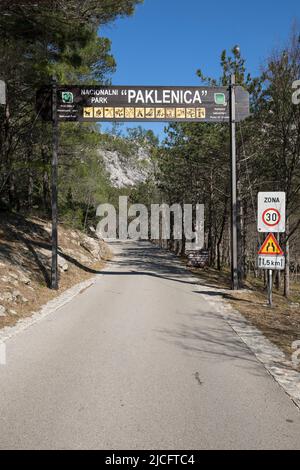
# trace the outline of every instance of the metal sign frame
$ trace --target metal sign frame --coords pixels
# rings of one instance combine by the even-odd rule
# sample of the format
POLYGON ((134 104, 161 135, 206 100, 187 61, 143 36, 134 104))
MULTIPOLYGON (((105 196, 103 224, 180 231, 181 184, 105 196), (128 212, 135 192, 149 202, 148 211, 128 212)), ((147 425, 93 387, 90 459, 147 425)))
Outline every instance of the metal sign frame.
POLYGON ((58 133, 60 121, 74 122, 78 121, 91 122, 111 121, 124 122, 172 122, 197 122, 230 123, 231 187, 231 258, 232 290, 239 290, 237 247, 238 243, 237 224, 237 190, 236 147, 236 123, 250 116, 249 103, 249 93, 235 83, 235 75, 232 74, 229 87, 139 87, 119 86, 111 87, 97 86, 58 86, 55 80, 51 87, 43 87, 37 95, 37 113, 45 120, 52 120, 53 124, 52 192, 52 255, 51 288, 58 289, 57 259, 58 245, 57 225, 58 221, 57 204, 58 133), (108 98, 104 100, 91 100, 96 96, 95 89, 100 98, 108 98), (130 112, 132 117, 126 114, 126 108, 132 108, 130 112), (49 117, 49 101, 53 111, 49 117), (123 108, 118 111, 118 117, 116 117, 116 108, 123 108), (138 116, 137 109, 143 109, 138 116), (147 108, 150 114, 146 117, 147 108), (83 109, 90 108, 89 112, 83 109), (129 97, 134 100, 129 102, 129 97), (97 116, 95 113, 98 107, 97 116))
MULTIPOLYGON (((65 85, 57 87, 58 121, 67 121, 108 122, 112 121, 119 122, 207 122, 219 123, 229 122, 230 118, 229 100, 230 90, 226 87, 198 87, 192 86, 188 87, 138 86, 94 86, 89 87, 83 86, 70 86, 65 85)), ((240 121, 249 115, 249 94, 241 87, 236 87, 236 120, 240 121)))

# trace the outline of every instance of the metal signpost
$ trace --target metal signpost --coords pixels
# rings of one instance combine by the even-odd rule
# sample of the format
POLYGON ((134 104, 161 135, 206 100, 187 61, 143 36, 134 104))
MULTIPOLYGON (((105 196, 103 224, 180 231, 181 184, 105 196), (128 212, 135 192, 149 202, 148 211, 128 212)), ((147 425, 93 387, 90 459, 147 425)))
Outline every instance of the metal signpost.
POLYGON ((59 133, 57 113, 57 86, 54 79, 52 87, 52 120, 53 130, 52 153, 52 161, 51 184, 52 189, 51 193, 52 209, 52 254, 51 277, 51 289, 58 289, 58 197, 57 192, 58 170, 58 144, 59 133))
POLYGON ((112 121, 121 122, 192 122, 229 123, 231 132, 232 215, 232 235, 231 239, 232 249, 232 289, 238 289, 237 266, 237 249, 236 166, 235 123, 249 117, 249 93, 240 86, 236 86, 234 77, 232 77, 230 87, 183 87, 141 86, 63 86, 43 87, 37 94, 37 111, 44 120, 52 120, 53 124, 52 196, 52 218, 53 222, 52 239, 52 271, 51 288, 57 288, 57 168, 58 142, 58 122, 108 122, 112 121), (52 117, 49 111, 49 102, 52 103, 52 117))
POLYGON ((239 290, 238 267, 238 246, 237 223, 237 172, 236 149, 236 99, 235 76, 231 76, 230 91, 230 137, 231 159, 231 268, 232 290, 239 290))
POLYGON ((283 192, 260 192, 258 195, 258 218, 257 223, 259 232, 268 234, 263 244, 258 253, 258 268, 268 270, 268 302, 271 307, 273 303, 272 300, 273 274, 274 270, 285 270, 285 257, 278 240, 278 233, 285 233, 286 215, 286 194, 283 192), (277 233, 277 237, 273 235, 277 233))

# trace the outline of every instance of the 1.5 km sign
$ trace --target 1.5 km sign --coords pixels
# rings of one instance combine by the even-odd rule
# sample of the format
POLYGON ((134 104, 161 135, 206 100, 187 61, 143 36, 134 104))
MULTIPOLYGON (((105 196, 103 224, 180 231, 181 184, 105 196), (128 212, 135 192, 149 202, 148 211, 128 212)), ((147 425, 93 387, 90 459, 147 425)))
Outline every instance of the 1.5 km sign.
POLYGON ((258 195, 258 231, 262 233, 285 233, 285 212, 286 196, 284 192, 260 192, 258 195))

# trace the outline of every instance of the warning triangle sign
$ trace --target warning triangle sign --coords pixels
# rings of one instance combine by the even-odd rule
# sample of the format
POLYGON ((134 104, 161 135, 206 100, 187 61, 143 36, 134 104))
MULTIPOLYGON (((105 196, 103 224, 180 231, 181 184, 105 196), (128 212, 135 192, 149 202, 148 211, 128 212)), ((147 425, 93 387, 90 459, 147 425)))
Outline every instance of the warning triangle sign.
POLYGON ((269 234, 265 240, 258 254, 261 255, 265 255, 276 256, 283 255, 283 251, 280 246, 278 242, 273 234, 269 234))

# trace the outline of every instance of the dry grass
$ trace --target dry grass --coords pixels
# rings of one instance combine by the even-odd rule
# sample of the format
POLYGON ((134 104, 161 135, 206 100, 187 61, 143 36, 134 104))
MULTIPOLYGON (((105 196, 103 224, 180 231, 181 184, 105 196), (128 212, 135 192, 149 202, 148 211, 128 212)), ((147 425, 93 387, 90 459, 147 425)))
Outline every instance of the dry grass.
POLYGON ((236 292, 229 289, 230 281, 230 276, 229 272, 219 272, 211 268, 202 270, 196 269, 192 270, 201 280, 204 284, 213 288, 218 288, 225 289, 223 296, 230 304, 262 332, 267 338, 281 349, 285 353, 287 358, 290 359, 292 351, 291 345, 293 341, 300 340, 300 284, 292 284, 290 298, 286 299, 283 295, 282 289, 273 292, 273 306, 271 309, 267 304, 267 293, 262 280, 258 279, 250 278, 246 282, 243 290, 236 292))
POLYGON ((96 259, 91 253, 81 246, 82 234, 78 231, 63 226, 59 226, 59 253, 68 265, 68 271, 59 270, 59 291, 54 291, 49 288, 51 267, 51 257, 50 222, 36 218, 26 218, 15 215, 0 214, 0 296, 6 293, 13 293, 16 289, 20 294, 20 298, 13 302, 0 299, 0 304, 6 308, 7 315, 0 318, 0 328, 14 325, 19 319, 30 316, 46 303, 72 286, 93 276, 102 269, 110 258, 110 253, 106 245, 101 241, 101 259, 96 259), (30 279, 29 285, 22 281, 22 277, 30 279))

